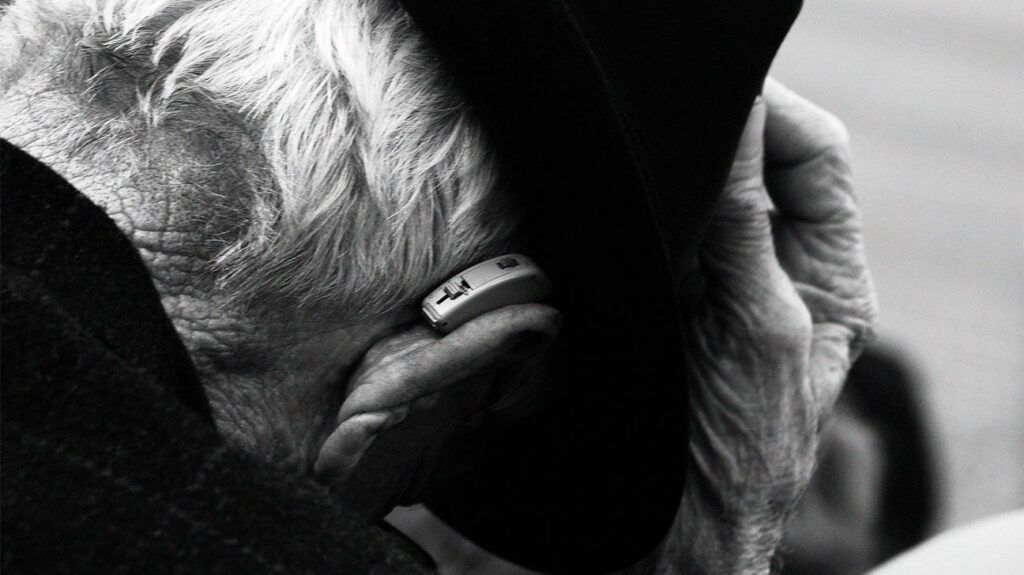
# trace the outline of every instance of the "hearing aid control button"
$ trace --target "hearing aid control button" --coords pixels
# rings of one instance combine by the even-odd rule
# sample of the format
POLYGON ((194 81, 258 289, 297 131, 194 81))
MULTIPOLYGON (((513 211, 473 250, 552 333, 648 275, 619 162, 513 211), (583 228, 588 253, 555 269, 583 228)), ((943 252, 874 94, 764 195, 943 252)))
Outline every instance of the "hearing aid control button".
POLYGON ((501 269, 506 269, 518 266, 520 262, 513 257, 507 257, 502 259, 497 262, 497 266, 501 269))
POLYGON ((454 300, 465 294, 465 291, 456 287, 448 285, 444 287, 445 293, 449 299, 454 300))

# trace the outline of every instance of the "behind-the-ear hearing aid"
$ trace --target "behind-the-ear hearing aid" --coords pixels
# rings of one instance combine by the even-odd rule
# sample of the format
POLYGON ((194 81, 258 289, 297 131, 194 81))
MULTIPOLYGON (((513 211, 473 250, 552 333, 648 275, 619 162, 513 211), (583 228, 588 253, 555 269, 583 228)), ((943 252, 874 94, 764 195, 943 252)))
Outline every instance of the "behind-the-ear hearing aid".
POLYGON ((449 333, 468 321, 489 311, 509 305, 536 302, 546 297, 550 290, 550 282, 545 274, 530 258, 517 254, 509 254, 481 262, 452 277, 424 298, 422 302, 422 313, 432 327, 442 333, 449 333))

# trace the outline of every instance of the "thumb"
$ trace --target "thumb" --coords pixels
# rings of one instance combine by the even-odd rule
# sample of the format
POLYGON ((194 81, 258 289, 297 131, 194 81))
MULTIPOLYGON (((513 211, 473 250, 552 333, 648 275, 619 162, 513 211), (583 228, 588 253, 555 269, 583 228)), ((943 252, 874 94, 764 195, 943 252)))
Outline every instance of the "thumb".
POLYGON ((774 274, 780 271, 774 252, 769 212, 773 208, 764 184, 764 132, 767 113, 765 104, 760 97, 754 103, 742 134, 728 179, 716 206, 709 229, 702 245, 702 258, 711 279, 727 280, 739 276, 774 274))

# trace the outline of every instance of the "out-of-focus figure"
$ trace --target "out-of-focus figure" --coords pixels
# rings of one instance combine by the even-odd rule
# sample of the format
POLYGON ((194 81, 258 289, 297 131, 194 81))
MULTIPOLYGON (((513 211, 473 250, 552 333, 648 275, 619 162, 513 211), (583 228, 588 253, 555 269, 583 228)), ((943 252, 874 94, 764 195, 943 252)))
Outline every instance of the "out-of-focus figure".
POLYGON ((927 422, 920 405, 918 381, 902 356, 882 345, 867 349, 852 368, 832 420, 823 436, 818 470, 789 527, 784 546, 786 556, 784 572, 788 575, 821 574, 858 574, 923 541, 932 531, 938 510, 935 462, 927 422))

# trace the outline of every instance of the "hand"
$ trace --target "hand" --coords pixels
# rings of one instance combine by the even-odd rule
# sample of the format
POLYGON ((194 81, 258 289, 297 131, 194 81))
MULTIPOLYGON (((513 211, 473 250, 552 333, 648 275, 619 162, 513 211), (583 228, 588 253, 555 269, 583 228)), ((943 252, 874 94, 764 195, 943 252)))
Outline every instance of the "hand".
POLYGON ((821 424, 832 409, 852 360, 871 336, 876 312, 875 294, 865 260, 859 212, 852 193, 846 130, 834 117, 769 78, 762 98, 753 107, 728 181, 701 249, 701 264, 707 280, 706 295, 688 328, 686 353, 691 377, 689 470, 684 498, 674 529, 659 557, 660 569, 698 573, 767 573, 785 519, 811 479, 821 424))

